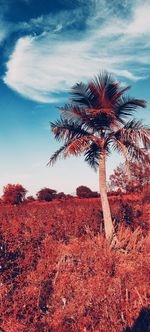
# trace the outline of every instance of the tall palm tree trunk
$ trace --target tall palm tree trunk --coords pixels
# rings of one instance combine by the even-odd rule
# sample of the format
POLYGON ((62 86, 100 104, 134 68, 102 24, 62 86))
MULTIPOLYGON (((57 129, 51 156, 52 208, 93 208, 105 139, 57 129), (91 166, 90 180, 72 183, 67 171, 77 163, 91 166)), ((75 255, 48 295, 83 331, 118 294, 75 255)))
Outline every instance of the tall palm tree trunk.
POLYGON ((104 222, 104 227, 106 238, 110 241, 112 241, 112 239, 114 231, 111 214, 110 207, 107 194, 106 177, 106 156, 105 152, 103 152, 100 157, 99 166, 99 180, 101 200, 103 214, 104 222))

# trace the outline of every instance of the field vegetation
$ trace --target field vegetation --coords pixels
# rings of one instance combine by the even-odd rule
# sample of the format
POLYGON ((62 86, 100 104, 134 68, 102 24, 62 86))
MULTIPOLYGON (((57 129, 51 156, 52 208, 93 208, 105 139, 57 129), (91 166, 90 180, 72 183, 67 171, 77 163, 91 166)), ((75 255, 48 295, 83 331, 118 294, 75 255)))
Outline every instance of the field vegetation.
POLYGON ((125 332, 130 331, 147 332, 149 324, 148 295, 149 290, 148 281, 149 262, 147 256, 149 240, 149 209, 150 205, 144 195, 131 195, 113 196, 109 198, 113 220, 120 247, 114 249, 110 247, 103 234, 103 223, 102 210, 98 198, 85 199, 73 198, 48 202, 29 202, 15 206, 8 204, 1 204, 0 210, 1 230, 1 320, 1 331, 10 332, 83 332, 89 331, 102 332, 125 332))

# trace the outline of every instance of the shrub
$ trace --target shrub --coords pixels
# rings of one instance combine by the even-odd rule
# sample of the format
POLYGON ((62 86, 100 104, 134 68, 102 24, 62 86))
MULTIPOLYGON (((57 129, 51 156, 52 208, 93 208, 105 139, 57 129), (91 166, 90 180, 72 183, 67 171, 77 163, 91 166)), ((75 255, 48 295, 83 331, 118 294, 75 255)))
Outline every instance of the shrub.
POLYGON ((79 198, 90 198, 99 197, 99 194, 97 192, 93 191, 89 188, 85 186, 80 186, 76 189, 76 193, 79 198))
POLYGON ((35 198, 31 195, 32 196, 28 196, 26 199, 26 202, 31 202, 35 201, 35 198))
POLYGON ((97 191, 92 191, 91 196, 89 197, 93 198, 97 198, 101 196, 100 195, 97 191))
POLYGON ((60 193, 55 194, 54 198, 58 200, 65 199, 66 198, 66 194, 65 196, 64 192, 60 192, 60 193))
POLYGON ((36 195, 39 201, 48 201, 46 202, 52 201, 55 196, 56 192, 57 191, 49 188, 44 188, 40 190, 36 195))
POLYGON ((75 197, 73 195, 69 194, 67 194, 66 197, 66 199, 73 199, 75 197))

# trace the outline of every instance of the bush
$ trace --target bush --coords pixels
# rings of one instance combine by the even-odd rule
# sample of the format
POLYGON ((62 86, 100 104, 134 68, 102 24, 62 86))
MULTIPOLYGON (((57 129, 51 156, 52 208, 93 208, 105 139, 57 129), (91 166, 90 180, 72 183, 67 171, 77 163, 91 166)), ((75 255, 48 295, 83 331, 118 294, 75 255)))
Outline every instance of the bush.
POLYGON ((85 186, 79 186, 76 190, 76 195, 80 198, 93 198, 91 197, 95 198, 100 196, 99 195, 97 192, 93 191, 89 188, 85 186))
POLYGON ((36 195, 39 201, 47 201, 47 202, 51 201, 55 198, 56 192, 57 191, 49 188, 44 188, 40 190, 36 195))
POLYGON ((69 194, 67 194, 66 197, 66 199, 73 199, 75 197, 73 195, 69 194))
POLYGON ((25 196, 27 192, 27 191, 22 185, 18 184, 9 184, 3 188, 3 196, 2 196, 4 204, 5 203, 15 204, 17 205, 21 203, 25 200, 25 196))
POLYGON ((31 195, 32 196, 28 196, 26 199, 26 202, 31 202, 35 201, 35 198, 31 195))
POLYGON ((58 200, 65 199, 66 198, 66 194, 65 196, 64 192, 60 192, 60 193, 55 194, 54 198, 58 200))

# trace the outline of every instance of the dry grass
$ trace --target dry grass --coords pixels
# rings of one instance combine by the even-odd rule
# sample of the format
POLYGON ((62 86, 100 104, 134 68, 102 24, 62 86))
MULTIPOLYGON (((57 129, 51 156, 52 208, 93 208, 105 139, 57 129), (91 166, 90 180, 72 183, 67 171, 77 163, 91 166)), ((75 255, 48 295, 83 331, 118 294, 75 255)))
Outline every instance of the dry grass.
MULTIPOLYGON (((148 313, 149 301, 149 282, 148 278, 149 268, 149 258, 148 254, 149 244, 149 236, 143 232, 142 228, 138 226, 133 230, 123 224, 119 225, 117 233, 120 248, 111 249, 102 234, 98 233, 100 224, 96 222, 100 212, 97 205, 91 206, 85 202, 81 201, 70 206, 65 203, 54 205, 35 206, 1 209, 2 233, 2 250, 1 263, 2 269, 1 294, 1 327, 6 332, 88 332, 92 331, 99 332, 123 332, 132 331, 128 328, 133 326, 141 311, 148 313), (86 218, 87 210, 89 213, 86 218)), ((148 332, 148 322, 146 321, 146 330, 139 320, 138 327, 134 332, 148 332)), ((148 216, 148 206, 145 214, 148 216)))

